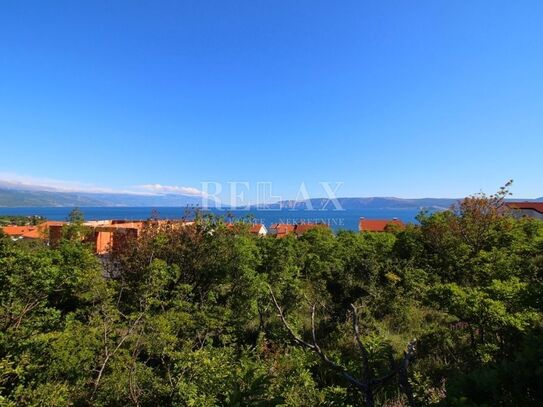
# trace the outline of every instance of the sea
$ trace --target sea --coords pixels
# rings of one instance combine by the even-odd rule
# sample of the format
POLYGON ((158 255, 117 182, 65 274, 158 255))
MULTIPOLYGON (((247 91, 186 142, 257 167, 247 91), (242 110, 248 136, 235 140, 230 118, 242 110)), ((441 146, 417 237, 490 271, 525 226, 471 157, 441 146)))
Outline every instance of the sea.
MULTIPOLYGON (((369 209, 331 210, 293 210, 289 209, 273 210, 225 210, 210 209, 205 211, 223 217, 227 220, 240 220, 255 223, 261 223, 268 227, 275 223, 327 223, 334 231, 347 230, 357 231, 359 219, 363 217, 370 219, 390 219, 397 218, 407 223, 411 222, 416 223, 416 215, 421 211, 415 208, 403 209, 378 209, 373 208, 369 209)), ((157 217, 161 219, 190 219, 194 216, 194 212, 186 208, 172 207, 81 207, 80 209, 83 213, 86 220, 124 219, 129 220, 142 220, 157 217)), ((39 215, 51 220, 66 220, 74 207, 1 207, 0 215, 20 215, 24 216, 39 215)))

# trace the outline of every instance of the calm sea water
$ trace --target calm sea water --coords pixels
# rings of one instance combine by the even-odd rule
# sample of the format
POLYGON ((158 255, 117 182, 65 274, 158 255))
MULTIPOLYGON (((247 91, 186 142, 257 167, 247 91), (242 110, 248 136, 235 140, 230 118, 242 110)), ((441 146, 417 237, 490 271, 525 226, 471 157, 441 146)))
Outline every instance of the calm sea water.
MULTIPOLYGON (((223 210, 213 210, 209 212, 226 217, 229 213, 238 218, 244 218, 250 216, 254 222, 264 224, 268 227, 274 223, 321 222, 327 223, 335 231, 343 229, 348 230, 358 230, 358 222, 361 216, 370 219, 391 219, 395 217, 406 222, 415 222, 415 217, 418 213, 419 209, 365 209, 363 210, 349 210, 339 211, 327 210, 323 211, 293 210, 259 210, 245 211, 235 210, 231 211, 223 210)), ((186 216, 186 208, 160 207, 156 208, 146 207, 82 207, 81 210, 84 214, 86 220, 119 219, 128 219, 133 220, 150 218, 154 212, 164 219, 179 219, 186 216)), ((66 220, 73 207, 20 207, 18 208, 0 208, 0 215, 41 215, 50 220, 66 220)))

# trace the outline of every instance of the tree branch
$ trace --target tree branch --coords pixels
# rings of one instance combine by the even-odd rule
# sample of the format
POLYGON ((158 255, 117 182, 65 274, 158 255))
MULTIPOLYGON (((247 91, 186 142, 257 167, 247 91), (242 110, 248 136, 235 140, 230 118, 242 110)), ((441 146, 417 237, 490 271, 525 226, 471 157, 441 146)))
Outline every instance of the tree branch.
POLYGON ((143 313, 141 313, 128 330, 121 338, 114 350, 110 353, 108 349, 107 342, 107 325, 104 329, 104 342, 105 340, 104 349, 104 354, 105 358, 98 373, 97 379, 95 380, 94 387, 92 394, 93 398, 99 386, 100 381, 108 362, 112 356, 114 356, 131 334, 136 327, 143 316, 143 313))
POLYGON ((312 330, 313 344, 306 341, 296 334, 287 322, 282 309, 278 303, 270 286, 268 286, 270 294, 279 316, 284 326, 290 335, 294 342, 311 350, 318 354, 323 361, 330 367, 340 372, 346 380, 363 391, 366 391, 367 386, 363 383, 353 377, 346 369, 346 368, 330 360, 318 345, 316 337, 315 320, 315 305, 312 306, 311 318, 312 330))

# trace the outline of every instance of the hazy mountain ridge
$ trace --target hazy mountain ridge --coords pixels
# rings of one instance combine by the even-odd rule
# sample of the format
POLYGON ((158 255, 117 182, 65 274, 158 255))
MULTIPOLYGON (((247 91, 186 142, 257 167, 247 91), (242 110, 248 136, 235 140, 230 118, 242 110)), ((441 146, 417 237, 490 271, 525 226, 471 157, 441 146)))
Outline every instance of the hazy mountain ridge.
MULTIPOLYGON (((74 206, 85 207, 174 207, 201 206, 203 200, 199 197, 174 194, 146 195, 123 193, 82 192, 62 192, 58 191, 29 189, 24 190, 0 187, 0 207, 70 207, 74 206)), ((449 208, 459 199, 451 198, 427 198, 409 199, 390 197, 369 197, 359 198, 349 197, 347 198, 336 198, 342 209, 346 210, 369 209, 421 209, 440 210, 449 208)), ((252 206, 251 209, 269 209, 320 210, 327 209, 331 210, 335 209, 334 203, 326 198, 316 198, 305 201, 286 200, 263 206, 252 206)), ((542 197, 528 201, 543 201, 542 197)))
MULTIPOLYGON (((424 208, 433 209, 446 209, 459 200, 451 198, 433 198, 407 199, 391 197, 367 197, 363 198, 336 198, 342 209, 348 210, 351 209, 420 209, 424 208)), ((331 210, 336 209, 333 202, 324 198, 317 198, 304 201, 287 200, 265 206, 268 209, 279 209, 277 208, 304 210, 310 209, 317 210, 329 209, 331 210)))
MULTIPOLYGON (((441 210, 448 209, 460 200, 457 198, 417 198, 413 199, 390 197, 366 197, 360 198, 349 197, 345 198, 336 198, 342 209, 349 210, 372 209, 393 209, 397 210, 408 209, 418 209, 441 210)), ((325 198, 316 198, 303 201, 286 200, 264 206, 267 209, 284 209, 307 210, 321 210, 325 209, 332 210, 336 209, 334 202, 325 198)), ((509 200, 526 201, 543 201, 543 197, 535 199, 524 199, 518 198, 509 200)))
POLYGON ((181 195, 143 195, 118 193, 65 192, 28 190, 0 189, 0 207, 61 207, 65 206, 94 207, 113 207, 118 206, 122 207, 175 206, 201 206, 201 198, 181 195))

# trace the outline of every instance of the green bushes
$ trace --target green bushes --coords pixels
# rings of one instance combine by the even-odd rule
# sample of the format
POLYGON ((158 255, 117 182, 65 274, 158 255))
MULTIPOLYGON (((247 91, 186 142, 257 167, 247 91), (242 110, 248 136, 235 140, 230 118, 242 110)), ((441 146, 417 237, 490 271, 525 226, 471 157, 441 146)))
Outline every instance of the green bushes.
MULTIPOLYGON (((420 216, 420 226, 378 234, 344 232, 334 235, 324 229, 311 230, 300 238, 256 238, 242 228, 226 228, 219 222, 199 223, 193 227, 144 230, 142 237, 109 259, 115 278, 104 279, 102 265, 83 243, 68 238, 56 249, 0 238, 0 405, 195 406, 335 406, 364 405, 364 397, 315 353, 295 345, 278 316, 267 287, 271 286, 291 326, 300 337, 312 340, 310 306, 315 305, 315 334, 320 346, 332 360, 363 378, 364 371, 352 329, 351 303, 359 310, 361 340, 369 352, 369 367, 376 378, 390 370, 392 361, 401 360, 407 342, 417 337, 416 357, 407 371, 416 405, 512 406, 542 405, 543 361, 542 307, 543 289, 543 227, 540 221, 525 219, 515 220, 495 208, 500 202, 491 197, 468 198, 454 211, 420 216)), ((408 401, 396 375, 375 391, 375 405, 407 405, 408 401)))

